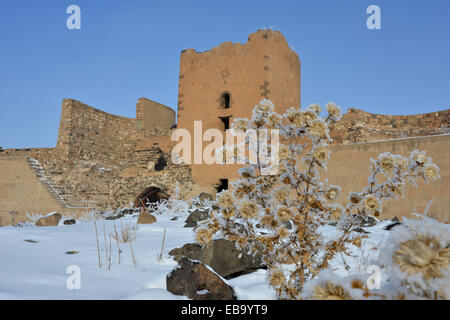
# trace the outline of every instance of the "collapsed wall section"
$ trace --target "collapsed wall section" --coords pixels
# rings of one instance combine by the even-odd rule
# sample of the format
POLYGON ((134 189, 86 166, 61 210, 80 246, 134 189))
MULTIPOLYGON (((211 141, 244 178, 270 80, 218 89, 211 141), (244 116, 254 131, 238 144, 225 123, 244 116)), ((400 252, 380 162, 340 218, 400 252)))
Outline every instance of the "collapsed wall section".
POLYGON ((422 114, 402 116, 373 114, 352 108, 343 116, 341 121, 330 126, 330 132, 335 144, 347 144, 371 141, 380 140, 385 140, 408 137, 429 136, 450 133, 450 109, 436 112, 422 114))

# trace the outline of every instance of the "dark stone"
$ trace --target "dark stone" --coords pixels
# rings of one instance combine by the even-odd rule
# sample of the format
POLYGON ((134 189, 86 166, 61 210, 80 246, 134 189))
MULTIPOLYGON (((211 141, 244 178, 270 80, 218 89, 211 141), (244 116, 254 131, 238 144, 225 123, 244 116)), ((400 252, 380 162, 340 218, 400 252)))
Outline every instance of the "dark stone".
POLYGON ((390 220, 392 221, 391 222, 395 223, 396 222, 400 222, 399 218, 396 216, 390 220))
POLYGON ((213 201, 214 199, 214 197, 210 194, 202 192, 203 193, 200 193, 198 197, 201 202, 205 202, 206 200, 213 201))
POLYGON ((361 227, 370 227, 374 226, 378 223, 377 219, 371 216, 367 216, 364 220, 364 217, 360 224, 361 227))
POLYGON ((366 234, 367 234, 371 233, 367 231, 360 227, 356 227, 352 229, 352 231, 366 234))
POLYGON ((194 243, 185 244, 183 247, 174 249, 169 252, 170 255, 174 256, 174 259, 179 262, 184 257, 200 261, 204 264, 210 266, 219 274, 226 279, 230 279, 243 274, 266 268, 260 255, 249 255, 245 252, 237 249, 234 242, 223 239, 218 239, 213 241, 210 245, 203 247, 200 244, 194 243))
POLYGON ((236 296, 232 287, 225 283, 223 279, 200 262, 194 261, 184 257, 179 260, 179 265, 166 276, 166 287, 168 291, 176 295, 182 295, 194 300, 236 300, 236 296))
POLYGON ((197 209, 191 213, 185 221, 185 223, 184 227, 193 227, 197 226, 198 222, 208 219, 209 215, 209 210, 205 210, 197 209))
POLYGON ((403 223, 397 222, 395 222, 389 225, 384 228, 386 230, 390 230, 395 227, 402 224, 403 223))
POLYGON ((66 225, 72 225, 76 223, 76 220, 72 219, 68 219, 64 221, 63 224, 66 225))

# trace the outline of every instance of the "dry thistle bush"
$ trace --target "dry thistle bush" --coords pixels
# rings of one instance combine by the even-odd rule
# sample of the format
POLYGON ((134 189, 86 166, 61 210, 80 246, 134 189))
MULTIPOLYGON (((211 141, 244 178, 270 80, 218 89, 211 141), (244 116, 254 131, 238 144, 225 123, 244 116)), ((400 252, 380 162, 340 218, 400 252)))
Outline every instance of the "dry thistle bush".
MULTIPOLYGON (((394 198, 402 197, 406 181, 415 184, 415 179, 422 178, 427 182, 439 179, 439 169, 423 151, 413 151, 409 158, 388 153, 384 153, 371 160, 371 172, 367 187, 359 192, 350 192, 346 207, 336 203, 341 188, 320 179, 319 169, 326 169, 330 154, 329 124, 341 118, 340 108, 332 103, 326 104, 327 115, 324 119, 320 116, 321 106, 314 104, 303 110, 294 106, 281 115, 274 112, 274 105, 268 100, 263 100, 254 108, 251 119, 236 119, 231 129, 237 132, 252 129, 257 132, 258 141, 267 134, 262 129, 278 129, 283 144, 279 144, 279 164, 261 160, 264 149, 247 136, 245 140, 246 150, 256 150, 258 163, 239 170, 241 180, 232 183, 232 191, 223 191, 217 195, 218 209, 211 212, 210 218, 196 228, 196 240, 205 246, 216 236, 235 241, 238 247, 245 249, 250 253, 261 254, 268 269, 268 280, 280 299, 300 299, 306 282, 317 276, 320 271, 327 269, 330 261, 338 254, 348 254, 351 245, 361 246, 361 236, 352 232, 352 228, 370 215, 378 217, 382 214, 383 201, 394 198), (337 221, 338 235, 332 240, 324 241, 317 228, 333 220, 337 221), (277 175, 269 176, 263 174, 276 171, 277 175), (278 183, 272 183, 274 176, 278 178, 278 183)), ((323 290, 318 290, 318 296, 327 290, 336 295, 344 294, 343 288, 331 284, 323 290)), ((242 156, 234 148, 232 153, 235 160, 242 156)))

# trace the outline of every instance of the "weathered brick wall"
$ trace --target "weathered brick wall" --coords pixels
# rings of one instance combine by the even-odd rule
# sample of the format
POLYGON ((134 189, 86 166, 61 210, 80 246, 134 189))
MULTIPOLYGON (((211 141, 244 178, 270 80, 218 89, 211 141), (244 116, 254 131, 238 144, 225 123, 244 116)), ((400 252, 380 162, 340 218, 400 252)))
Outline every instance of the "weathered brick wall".
POLYGON ((385 203, 382 218, 391 218, 395 216, 405 216, 413 212, 424 212, 426 206, 434 197, 435 199, 430 208, 430 213, 443 219, 446 215, 450 215, 450 200, 449 196, 450 173, 450 159, 447 152, 450 148, 450 135, 443 135, 439 136, 421 137, 386 141, 372 142, 335 146, 333 148, 327 171, 321 171, 322 178, 327 178, 331 184, 336 184, 342 187, 342 192, 339 198, 340 202, 344 203, 350 191, 360 191, 366 186, 370 171, 370 158, 377 158, 379 154, 386 152, 408 156, 414 149, 425 150, 428 156, 432 157, 434 163, 439 166, 442 179, 436 182, 427 184, 421 178, 418 184, 418 188, 408 185, 405 199, 393 200, 385 203))
POLYGON ((76 159, 89 161, 93 160, 107 164, 117 164, 126 160, 135 143, 136 138, 135 119, 113 115, 94 108, 75 100, 69 99, 65 99, 63 102, 60 126, 58 134, 57 148, 66 152, 70 162, 76 159))
MULTIPOLYGON (((260 30, 248 36, 248 40, 245 44, 226 42, 207 51, 198 52, 193 49, 182 50, 180 58, 180 71, 177 127, 189 130, 193 138, 194 121, 202 121, 203 132, 208 129, 213 128, 224 130, 224 125, 219 117, 230 117, 230 124, 235 118, 250 117, 253 107, 265 98, 272 100, 277 112, 281 113, 291 106, 300 106, 300 60, 298 54, 290 48, 285 38, 280 32, 271 30, 260 30), (227 93, 230 98, 229 108, 224 108, 221 97, 227 93)), ((220 165, 192 164, 193 180, 204 187, 211 187, 219 182, 219 179, 237 177, 237 165, 220 165)), ((204 143, 204 147, 209 143, 204 143)))
POLYGON ((167 135, 171 128, 175 123, 175 111, 167 106, 145 98, 140 98, 136 105, 136 128, 139 138, 167 135))
POLYGON ((27 158, 19 156, 11 156, 9 157, 0 157, 0 226, 9 224, 11 220, 10 211, 16 211, 16 222, 20 222, 28 220, 26 214, 46 214, 55 211, 65 214, 78 214, 82 212, 82 209, 69 208, 65 207, 50 191, 47 186, 43 184, 31 167, 27 158))
POLYGON ((403 116, 385 115, 373 114, 356 109, 349 109, 347 113, 343 116, 342 120, 330 127, 330 131, 335 144, 348 144, 361 142, 409 137, 439 135, 437 134, 450 133, 450 109, 431 113, 403 116))

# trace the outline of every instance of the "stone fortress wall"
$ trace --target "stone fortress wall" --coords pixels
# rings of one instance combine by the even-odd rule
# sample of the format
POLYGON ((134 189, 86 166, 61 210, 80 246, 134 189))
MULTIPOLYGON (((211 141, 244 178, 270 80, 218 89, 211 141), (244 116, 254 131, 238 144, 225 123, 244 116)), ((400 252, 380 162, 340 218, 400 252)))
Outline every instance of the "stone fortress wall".
POLYGON ((104 210, 128 206, 133 202, 138 194, 147 188, 155 186, 171 194, 178 182, 180 188, 187 194, 195 187, 191 179, 190 168, 186 165, 174 165, 171 159, 170 128, 174 125, 175 113, 172 109, 142 97, 138 102, 137 109, 138 114, 136 119, 112 115, 84 104, 75 100, 67 99, 63 101, 57 144, 55 148, 9 149, 0 150, 0 173, 3 178, 0 181, 0 215, 2 222, 9 221, 9 210, 17 211, 17 221, 26 221, 26 213, 37 213, 36 210, 46 213, 53 211, 64 213, 80 213, 94 208, 104 210), (45 173, 47 186, 39 180, 36 173, 27 169, 23 164, 35 160, 45 173), (37 189, 49 192, 48 196, 35 197, 37 189), (158 121, 159 116, 167 120, 158 121), (7 170, 15 173, 6 175, 7 170), (37 176, 34 180, 29 177, 33 175, 37 176))
MULTIPOLYGON (((171 150, 175 144, 170 138, 173 127, 192 129, 194 120, 203 120, 203 130, 210 128, 225 129, 220 117, 229 117, 230 122, 236 117, 250 117, 251 109, 263 98, 272 99, 279 113, 293 105, 300 105, 300 61, 297 54, 291 50, 280 31, 262 30, 249 36, 248 42, 244 44, 225 43, 201 54, 192 49, 185 50, 181 53, 178 111, 178 122, 175 126, 175 110, 145 98, 138 99, 136 106, 136 118, 127 118, 109 114, 72 99, 63 100, 56 148, 0 149, 0 225, 10 223, 9 211, 17 211, 19 221, 26 221, 26 212, 32 213, 58 211, 64 214, 84 212, 93 208, 103 210, 127 206, 146 188, 156 186, 171 194, 178 182, 183 198, 192 197, 203 191, 214 193, 219 178, 236 179, 238 166, 176 165, 171 161, 171 150), (225 93, 229 95, 229 108, 224 108, 222 97, 225 93)), ((384 212, 388 216, 403 216, 412 211, 422 211, 431 199, 436 198, 429 211, 442 217, 448 214, 449 207, 448 186, 450 178, 449 147, 450 131, 449 110, 410 116, 392 116, 373 114, 349 108, 341 121, 330 128, 334 143, 329 169, 324 175, 332 183, 340 185, 343 189, 342 202, 347 191, 363 189, 367 181, 370 159, 385 151, 407 155, 415 148, 427 151, 441 170, 442 181, 429 185, 419 184, 419 189, 409 188, 406 200, 388 203, 384 212)))

